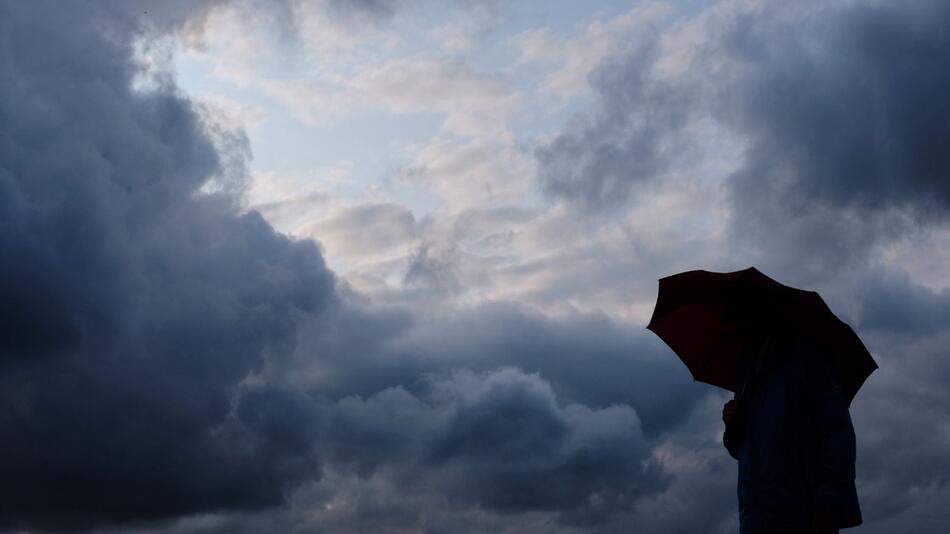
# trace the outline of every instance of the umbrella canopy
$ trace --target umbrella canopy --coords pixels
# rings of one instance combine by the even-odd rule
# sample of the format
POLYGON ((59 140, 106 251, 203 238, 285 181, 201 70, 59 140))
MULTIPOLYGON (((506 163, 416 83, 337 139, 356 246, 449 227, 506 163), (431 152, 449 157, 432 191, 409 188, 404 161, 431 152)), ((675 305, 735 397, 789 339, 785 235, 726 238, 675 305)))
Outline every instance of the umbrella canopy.
POLYGON ((647 328, 655 333, 680 357, 695 379, 736 392, 736 366, 741 355, 750 345, 750 336, 761 336, 763 330, 788 332, 809 337, 829 359, 839 378, 849 404, 863 383, 877 365, 860 339, 850 327, 834 315, 818 293, 785 286, 751 267, 741 271, 722 273, 699 270, 684 272, 660 279, 658 297, 653 315, 647 328))

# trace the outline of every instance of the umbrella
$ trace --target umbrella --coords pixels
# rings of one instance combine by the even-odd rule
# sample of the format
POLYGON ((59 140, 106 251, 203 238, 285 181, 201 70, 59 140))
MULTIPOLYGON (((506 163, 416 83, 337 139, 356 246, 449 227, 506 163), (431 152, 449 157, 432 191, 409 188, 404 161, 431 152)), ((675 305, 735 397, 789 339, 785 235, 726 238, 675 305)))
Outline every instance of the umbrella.
POLYGON ((647 328, 659 336, 682 360, 696 380, 736 392, 736 366, 750 335, 759 335, 762 329, 790 332, 810 338, 829 359, 840 380, 843 392, 850 403, 860 387, 877 365, 860 339, 848 325, 836 317, 818 293, 785 286, 751 267, 741 271, 722 273, 699 270, 684 272, 660 279, 658 297, 653 315, 647 328))

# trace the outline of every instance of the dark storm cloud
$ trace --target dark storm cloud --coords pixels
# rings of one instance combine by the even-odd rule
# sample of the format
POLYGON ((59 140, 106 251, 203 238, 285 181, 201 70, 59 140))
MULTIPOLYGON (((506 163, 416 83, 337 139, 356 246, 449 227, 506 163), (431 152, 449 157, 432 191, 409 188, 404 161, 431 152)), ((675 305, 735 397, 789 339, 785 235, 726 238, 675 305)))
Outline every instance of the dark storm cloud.
POLYGON ((720 100, 732 127, 752 142, 743 168, 732 178, 733 234, 740 240, 760 245, 779 262, 809 266, 818 275, 861 264, 872 245, 891 240, 916 223, 945 222, 950 200, 950 106, 942 96, 950 87, 950 39, 944 29, 950 21, 950 10, 945 2, 921 1, 899 4, 877 3, 786 13, 777 8, 770 17, 741 17, 724 39, 722 50, 736 61, 735 81, 722 89, 720 100))
POLYGON ((294 346, 297 316, 319 313, 331 298, 335 281, 312 242, 293 242, 278 234, 256 213, 236 216, 235 199, 227 194, 205 195, 198 191, 209 179, 240 180, 240 154, 234 159, 216 149, 218 140, 190 103, 169 86, 139 93, 130 88, 135 73, 131 43, 141 32, 174 29, 184 23, 188 10, 203 9, 209 4, 114 2, 0 2, 0 312, 3 328, 0 344, 0 428, 4 437, 0 446, 0 527, 72 527, 173 516, 214 509, 251 508, 278 504, 295 481, 319 475, 305 430, 286 427, 292 400, 264 392, 245 392, 238 383, 270 357, 277 357, 294 346))
POLYGON ((950 402, 950 361, 946 358, 950 345, 950 331, 946 328, 947 291, 937 292, 910 283, 898 274, 878 275, 884 279, 874 282, 881 287, 868 288, 862 334, 873 348, 882 371, 855 400, 862 407, 853 415, 860 442, 857 467, 868 532, 888 532, 900 525, 922 532, 942 532, 950 518, 950 511, 940 504, 950 496, 950 466, 942 460, 950 443, 945 406, 950 402))
MULTIPOLYGON (((448 497, 454 514, 479 509, 506 514, 545 510, 574 525, 601 521, 665 486, 666 474, 649 460, 652 440, 677 424, 676 409, 687 411, 699 397, 673 361, 652 361, 658 347, 604 318, 579 316, 554 321, 508 305, 484 306, 457 315, 377 308, 337 285, 313 241, 295 241, 277 233, 255 212, 239 214, 247 140, 210 122, 167 78, 141 91, 130 88, 137 74, 132 41, 188 25, 188 7, 203 12, 214 4, 65 3, 0 1, 0 308, 4 334, 0 343, 0 529, 109 529, 209 513, 240 513, 281 505, 301 486, 318 483, 328 470, 406 483, 407 500, 433 486, 448 497), (572 371, 579 353, 585 358, 582 372, 572 371), (200 192, 210 179, 218 193, 200 192)), ((405 508, 377 512, 377 525, 403 521, 414 513, 405 508)))
POLYGON ((663 472, 649 461, 649 442, 643 438, 635 410, 625 405, 593 410, 583 405, 560 403, 549 383, 538 377, 512 368, 483 373, 463 372, 427 379, 417 395, 399 387, 387 389, 366 398, 346 397, 332 409, 328 456, 342 465, 352 465, 365 476, 385 467, 408 471, 405 477, 428 480, 425 486, 436 485, 454 506, 464 507, 476 504, 487 509, 509 513, 530 510, 552 510, 560 512, 564 521, 592 521, 631 506, 639 496, 664 486, 663 472))
MULTIPOLYGON (((274 371, 315 378, 309 385, 330 399, 356 395, 366 397, 384 389, 401 386, 414 394, 421 394, 420 377, 430 375, 444 376, 459 368, 484 373, 509 365, 540 376, 564 402, 575 403, 598 409, 620 404, 635 408, 645 433, 650 436, 672 430, 684 419, 706 391, 702 385, 693 382, 680 363, 657 338, 644 329, 616 322, 602 314, 576 315, 553 319, 512 304, 493 302, 464 310, 409 313, 403 310, 362 309, 354 305, 326 310, 321 316, 325 329, 302 332, 300 361, 274 371), (320 354, 319 360, 310 359, 310 354, 320 354)), ((280 380, 294 380, 291 375, 280 380)))
POLYGON ((678 132, 691 112, 691 89, 655 80, 647 68, 656 61, 659 53, 659 32, 646 31, 631 38, 631 43, 618 53, 621 60, 608 60, 590 82, 599 95, 598 110, 595 117, 577 118, 574 128, 565 131, 550 143, 537 149, 538 172, 544 189, 553 195, 574 200, 590 209, 615 206, 623 202, 635 186, 665 171, 675 159, 683 157, 683 145, 675 142, 678 132))
MULTIPOLYGON (((0 294, 0 473, 0 528, 138 528, 129 523, 162 519, 184 532, 330 531, 350 532, 424 528, 434 532, 567 531, 569 526, 592 531, 696 532, 708 516, 721 532, 734 525, 730 463, 714 439, 719 423, 706 386, 692 383, 683 367, 653 335, 596 313, 552 318, 509 304, 489 304, 461 310, 409 310, 377 306, 337 285, 314 244, 281 237, 256 213, 236 214, 245 150, 240 134, 224 140, 171 85, 134 93, 130 42, 141 31, 172 31, 189 20, 183 2, 148 6, 151 22, 141 23, 142 3, 0 2, 0 294), (209 178, 233 184, 216 195, 197 192, 209 178), (656 462, 656 454, 692 466, 675 472, 656 462), (298 516, 281 514, 300 499, 298 516)), ((891 272, 871 275, 860 300, 859 327, 874 336, 882 368, 855 403, 855 419, 863 428, 859 470, 872 519, 916 510, 907 487, 946 489, 949 476, 939 468, 947 443, 932 431, 946 402, 946 292, 935 293, 891 272), (895 477, 890 451, 897 451, 902 468, 895 477), (907 363, 899 374, 887 365, 904 357, 907 363), (901 345, 909 333, 921 336, 909 348, 901 345)), ((674 164, 669 147, 694 109, 693 89, 667 88, 639 70, 656 59, 656 47, 634 43, 630 62, 617 60, 594 81, 605 96, 603 132, 597 119, 538 153, 550 190, 595 207, 635 191, 633 186, 674 164), (623 116, 622 109, 653 105, 623 116), (623 166, 644 165, 630 175, 623 166)), ((868 185, 827 172, 814 184, 795 167, 787 179, 807 184, 780 205, 770 188, 754 196, 780 212, 806 198, 820 207, 833 224, 850 212, 855 241, 877 239, 881 224, 860 216, 894 207, 929 215, 945 198, 945 184, 922 178, 910 188, 894 177, 914 166, 893 153, 868 185)), ((781 54, 756 50, 753 18, 723 28, 741 101, 724 109, 721 121, 740 131, 755 131, 751 155, 733 184, 743 184, 761 167, 780 191, 785 179, 766 164, 777 157, 770 137, 798 140, 804 170, 826 156, 807 139, 814 126, 755 125, 756 117, 792 121, 766 105, 745 100, 778 83, 779 70, 755 63, 781 54)), ((380 220, 398 230, 412 226, 404 213, 389 208, 350 212, 339 226, 380 220)), ((911 18, 865 9, 864 18, 931 24, 920 11, 911 18)), ((416 281, 431 284, 435 265, 420 249, 416 281)), ((912 121, 896 111, 895 119, 870 119, 876 129, 912 121)), ((756 214, 737 191, 735 209, 749 217, 756 214)), ((895 151, 924 156, 930 152, 899 142, 895 151)), ((910 71, 937 85, 940 77, 921 67, 910 71)), ((847 22, 844 40, 870 23, 847 22)), ((804 124, 824 115, 802 111, 793 117, 804 124)), ((841 144, 866 144, 857 128, 841 144)), ((824 224, 800 222, 821 236, 824 224)), ((820 98, 803 87, 803 102, 820 98)))
POLYGON ((723 46, 741 64, 737 90, 731 94, 730 108, 738 111, 739 127, 756 141, 747 173, 742 174, 736 188, 757 196, 751 187, 766 188, 837 206, 872 210, 890 207, 909 208, 921 211, 942 210, 950 205, 950 105, 943 96, 950 87, 950 38, 945 29, 950 20, 950 7, 944 2, 924 0, 904 3, 858 3, 842 9, 820 10, 787 20, 782 17, 740 19, 723 46))
POLYGON ((465 365, 473 369, 487 369, 510 364, 530 372, 535 372, 554 385, 558 394, 567 400, 594 407, 628 405, 635 408, 647 433, 663 431, 677 424, 699 398, 701 389, 682 373, 682 364, 668 355, 667 349, 649 332, 615 322, 606 316, 596 314, 571 316, 560 319, 550 319, 509 304, 498 303, 485 305, 449 316, 429 318, 426 325, 415 330, 409 342, 432 361, 439 355, 450 360, 449 365, 465 365))
POLYGON ((950 289, 935 291, 915 283, 906 273, 877 270, 864 276, 860 284, 859 297, 862 307, 857 326, 863 330, 913 336, 925 336, 940 332, 948 327, 947 321, 950 316, 950 289))
POLYGON ((924 220, 939 215, 950 205, 950 105, 943 96, 950 88, 950 37, 944 29, 950 21, 950 8, 944 1, 920 0, 895 4, 883 2, 838 4, 766 2, 760 9, 713 10, 701 24, 704 41, 692 59, 688 74, 671 77, 657 76, 657 44, 648 36, 630 37, 637 44, 620 50, 597 71, 591 82, 598 94, 601 111, 538 150, 540 180, 548 191, 595 208, 612 204, 628 195, 635 184, 657 177, 674 161, 688 157, 690 142, 684 127, 692 119, 713 118, 722 130, 749 143, 742 168, 729 181, 739 229, 748 231, 765 222, 771 229, 790 217, 793 225, 801 214, 822 217, 822 207, 868 214, 897 208, 924 220))
MULTIPOLYGON (((304 333, 297 361, 271 371, 286 375, 273 381, 299 381, 319 406, 317 451, 329 468, 368 481, 390 481, 400 488, 396 494, 385 488, 363 498, 409 503, 419 499, 424 507, 439 506, 448 514, 463 514, 473 506, 492 514, 513 515, 540 510, 554 514, 562 524, 601 524, 667 486, 669 474, 651 461, 651 450, 689 416, 707 388, 692 382, 676 358, 670 358, 655 339, 600 316, 576 316, 554 320, 509 304, 494 304, 459 312, 407 313, 352 307, 328 309, 321 317, 321 330, 304 333), (435 488, 450 503, 432 504, 429 494, 435 488)), ((399 518, 383 516, 366 528, 375 529, 399 518)), ((413 507, 407 504, 398 507, 403 514, 413 507)), ((369 518, 351 519, 364 526, 369 518)))
POLYGON ((662 470, 648 462, 649 448, 642 438, 636 414, 630 406, 613 406, 594 411, 582 405, 559 406, 551 386, 534 376, 503 370, 482 378, 466 375, 458 375, 436 387, 436 396, 451 399, 455 404, 451 418, 426 460, 442 468, 460 467, 459 477, 447 489, 449 500, 471 498, 488 508, 505 511, 530 510, 556 510, 566 523, 596 521, 598 514, 608 515, 633 504, 637 497, 662 487, 662 470))
POLYGON ((671 141, 703 141, 688 130, 691 121, 711 119, 721 133, 744 144, 738 170, 725 177, 731 213, 730 246, 733 253, 798 282, 829 284, 826 299, 842 304, 835 311, 853 323, 880 365, 851 406, 858 435, 858 488, 868 532, 886 532, 899 528, 941 533, 950 517, 941 505, 950 491, 950 473, 939 458, 950 445, 946 416, 950 311, 947 291, 922 287, 901 270, 902 257, 890 258, 887 267, 873 264, 874 247, 902 238, 909 229, 947 224, 950 188, 950 105, 945 96, 950 90, 950 3, 930 0, 903 2, 764 2, 746 10, 740 3, 720 3, 697 20, 688 37, 702 36, 686 71, 674 76, 657 76, 659 56, 640 53, 650 47, 620 48, 591 81, 602 109, 595 116, 580 121, 538 151, 539 181, 553 195, 596 211, 618 206, 624 199, 649 200, 638 184, 659 181, 681 156, 654 149, 671 141), (642 116, 664 118, 653 127, 642 116), (631 143, 640 134, 653 138, 647 142, 631 143), (669 104, 652 95, 668 92, 669 104))

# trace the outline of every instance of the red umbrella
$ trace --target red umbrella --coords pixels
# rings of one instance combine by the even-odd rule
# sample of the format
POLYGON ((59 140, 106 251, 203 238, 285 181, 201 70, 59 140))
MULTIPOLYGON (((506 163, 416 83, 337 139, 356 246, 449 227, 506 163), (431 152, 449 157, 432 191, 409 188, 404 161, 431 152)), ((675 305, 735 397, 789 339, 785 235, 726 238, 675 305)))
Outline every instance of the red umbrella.
POLYGON ((684 272, 660 279, 656 306, 648 328, 660 337, 682 360, 696 380, 736 391, 736 365, 750 336, 762 334, 756 330, 779 330, 809 337, 830 360, 840 379, 844 394, 850 403, 858 390, 877 365, 860 339, 850 327, 834 315, 818 293, 785 286, 752 267, 741 271, 722 273, 699 270, 684 272))

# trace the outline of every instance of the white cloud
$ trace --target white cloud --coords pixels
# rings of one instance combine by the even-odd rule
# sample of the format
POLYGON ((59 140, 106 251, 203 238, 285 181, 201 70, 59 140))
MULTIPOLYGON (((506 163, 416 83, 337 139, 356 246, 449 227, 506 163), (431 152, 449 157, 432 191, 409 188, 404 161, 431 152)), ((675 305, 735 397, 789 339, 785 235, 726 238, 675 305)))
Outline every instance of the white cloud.
POLYGON ((451 25, 446 25, 433 30, 433 35, 438 42, 441 49, 445 52, 452 54, 466 52, 472 49, 475 45, 475 39, 471 31, 459 26, 451 25))
POLYGON ((400 113, 439 113, 445 116, 443 128, 447 132, 468 136, 495 134, 504 134, 507 129, 507 117, 519 104, 520 98, 500 76, 477 72, 461 60, 416 57, 394 60, 380 66, 361 69, 348 84, 367 100, 385 111, 400 113))
POLYGON ((456 212, 469 209, 486 208, 531 203, 534 192, 534 161, 533 156, 504 139, 482 138, 465 142, 455 142, 441 137, 416 148, 409 167, 402 172, 399 178, 403 183, 422 184, 428 187, 444 201, 446 209, 456 212))
POLYGON ((902 269, 909 273, 915 281, 937 291, 950 287, 950 227, 945 226, 934 228, 922 228, 892 243, 886 244, 879 253, 881 260, 884 264, 896 269, 902 269))
POLYGON ((549 72, 540 89, 566 100, 590 92, 589 77, 611 53, 615 52, 632 38, 636 39, 640 33, 657 31, 657 26, 665 22, 673 10, 668 2, 645 1, 625 13, 605 21, 597 19, 588 25, 577 35, 564 38, 555 36, 547 29, 535 29, 524 32, 515 37, 513 42, 519 49, 522 62, 555 64, 555 70, 549 72))
POLYGON ((376 261, 394 253, 404 256, 417 234, 417 224, 411 212, 403 207, 392 203, 369 204, 334 206, 322 217, 304 224, 295 229, 294 235, 317 239, 325 246, 329 255, 346 260, 365 260, 376 261))
POLYGON ((207 107, 216 121, 224 127, 230 129, 238 129, 253 130, 266 120, 267 113, 262 107, 246 101, 242 101, 230 96, 219 93, 211 92, 195 95, 195 99, 207 107))

